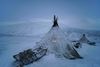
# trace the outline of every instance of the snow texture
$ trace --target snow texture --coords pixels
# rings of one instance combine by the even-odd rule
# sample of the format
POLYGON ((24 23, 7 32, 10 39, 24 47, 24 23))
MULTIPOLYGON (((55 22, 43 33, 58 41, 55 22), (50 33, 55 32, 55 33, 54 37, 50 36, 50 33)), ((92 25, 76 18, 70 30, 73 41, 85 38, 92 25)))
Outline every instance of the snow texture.
MULTIPOLYGON (((47 32, 50 28, 50 26, 47 26, 47 27, 43 29, 43 27, 45 26, 41 26, 41 23, 36 25, 41 27, 35 29, 40 29, 40 28, 42 29, 41 32, 42 30, 44 31, 40 33, 39 31, 32 29, 30 31, 30 25, 32 28, 32 25, 35 26, 35 24, 29 23, 28 25, 23 23, 23 24, 20 25, 19 23, 18 27, 19 25, 21 29, 19 29, 18 31, 17 27, 15 28, 14 26, 16 26, 16 25, 12 26, 12 27, 10 26, 5 26, 0 27, 5 30, 0 32, 1 33, 3 32, 3 34, 1 34, 0 35, 0 61, 1 59, 0 63, 0 67, 15 67, 14 64, 14 60, 12 56, 24 50, 31 48, 35 48, 36 44, 36 42, 41 42, 43 43, 47 35, 47 34, 49 35, 63 35, 63 34, 59 32, 62 30, 58 30, 58 27, 57 30, 59 33, 56 33, 56 31, 51 30, 47 33, 45 37, 44 36, 45 32, 47 32), (14 31, 14 35, 15 34, 21 34, 19 37, 19 35, 17 36, 12 35, 14 36, 8 36, 6 32, 12 33, 13 31, 14 31), (24 35, 29 35, 27 34, 31 34, 34 36, 26 36, 24 35), (27 26, 23 28, 23 25, 27 26), (13 30, 15 29, 17 29, 17 31, 16 31, 13 30), (6 34, 6 35, 2 36, 4 34, 6 34), (50 33, 52 34, 48 34, 49 33, 50 33), (20 36, 23 35, 25 36, 20 36), (42 38, 43 40, 40 39, 42 38), (8 30, 9 28, 9 32, 8 30), (24 31, 25 29, 25 33, 24 31), (50 32, 54 32, 52 33, 50 32), (21 32, 22 31, 24 32, 21 32)), ((83 57, 83 59, 69 60, 70 59, 60 58, 56 57, 55 54, 48 54, 44 57, 38 61, 31 64, 24 66, 27 67, 81 67, 79 66, 84 67, 99 67, 100 65, 100 52, 99 54, 100 48, 100 36, 97 36, 86 33, 86 34, 90 35, 87 37, 91 40, 96 42, 96 46, 91 46, 87 44, 83 44, 82 48, 76 49, 81 56, 83 57)), ((55 41, 55 37, 51 37, 49 38, 53 40, 49 40, 45 45, 49 45, 48 43, 49 41, 53 41, 51 42, 50 46, 51 45, 55 45, 52 43, 53 42, 55 43, 56 41, 60 43, 59 46, 53 46, 52 51, 53 50, 54 50, 53 48, 60 47, 62 47, 60 52, 62 52, 65 50, 62 48, 65 48, 64 45, 60 45, 68 41, 65 41, 66 37, 67 38, 71 40, 71 38, 76 39, 77 39, 81 36, 78 34, 83 34, 79 32, 81 31, 75 32, 72 31, 71 33, 66 36, 64 35, 63 37, 61 36, 57 36, 58 40, 55 41)), ((68 31, 69 30, 64 30, 64 32, 68 31)), ((44 22, 43 24, 46 26, 44 22)), ((58 49, 57 51, 59 52, 58 49)), ((53 29, 55 29, 54 27, 53 29)), ((50 47, 51 50, 51 46, 50 47)))

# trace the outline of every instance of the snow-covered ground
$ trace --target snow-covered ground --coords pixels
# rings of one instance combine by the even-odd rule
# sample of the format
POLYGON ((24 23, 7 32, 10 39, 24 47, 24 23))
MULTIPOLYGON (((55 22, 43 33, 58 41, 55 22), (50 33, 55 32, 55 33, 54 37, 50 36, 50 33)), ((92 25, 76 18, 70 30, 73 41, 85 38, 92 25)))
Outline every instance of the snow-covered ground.
MULTIPOLYGON (((15 67, 14 64, 14 62, 13 55, 17 54, 17 53, 30 48, 34 48, 36 42, 40 41, 40 39, 44 36, 46 32, 48 32, 51 26, 51 24, 45 23, 41 24, 41 23, 23 23, 19 24, 9 25, 1 26, 0 28, 1 32, 0 30, 0 67, 15 67)), ((91 46, 87 44, 83 44, 82 48, 77 49, 78 53, 84 58, 82 59, 71 60, 63 58, 58 58, 54 55, 53 54, 49 54, 45 56, 41 59, 38 61, 31 64, 24 66, 27 67, 81 67, 79 66, 84 67, 99 67, 100 65, 100 52, 99 54, 100 48, 100 36, 88 36, 90 37, 89 39, 96 42, 96 46, 91 46)), ((71 40, 75 39, 79 39, 77 38, 80 37, 80 33, 72 32, 69 35, 68 33, 68 38, 73 39, 71 40)), ((67 29, 66 30, 67 32, 67 29)))

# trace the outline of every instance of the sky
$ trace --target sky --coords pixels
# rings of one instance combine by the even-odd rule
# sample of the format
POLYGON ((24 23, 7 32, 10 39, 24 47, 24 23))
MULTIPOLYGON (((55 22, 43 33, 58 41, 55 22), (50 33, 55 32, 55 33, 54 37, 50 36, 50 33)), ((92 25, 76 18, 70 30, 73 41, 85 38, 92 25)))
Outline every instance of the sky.
POLYGON ((100 10, 100 0, 0 0, 0 25, 10 24, 17 23, 27 22, 28 23, 29 21, 36 22, 50 22, 54 19, 52 19, 54 14, 58 16, 59 23, 62 23, 67 26, 75 28, 89 29, 98 30, 100 29, 100 12, 99 14, 100 10))

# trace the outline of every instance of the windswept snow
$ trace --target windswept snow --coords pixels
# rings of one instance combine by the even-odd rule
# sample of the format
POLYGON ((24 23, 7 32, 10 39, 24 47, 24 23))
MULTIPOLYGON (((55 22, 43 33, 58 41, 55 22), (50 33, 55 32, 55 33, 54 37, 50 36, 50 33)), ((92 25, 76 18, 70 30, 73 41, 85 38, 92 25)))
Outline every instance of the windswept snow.
MULTIPOLYGON (((35 30, 33 29, 29 30, 32 31, 33 32, 29 32, 28 28, 29 29, 31 28, 29 27, 33 24, 29 23, 28 25, 23 23, 22 25, 21 23, 22 26, 20 26, 20 29, 17 29, 17 32, 19 32, 19 30, 23 29, 23 33, 25 29, 26 35, 30 33, 31 35, 33 37, 21 36, 0 36, 0 59, 1 57, 0 61, 1 59, 0 63, 0 67, 15 67, 14 64, 14 60, 12 56, 20 52, 29 48, 35 48, 33 47, 37 45, 35 43, 40 41, 43 37, 46 32, 49 32, 46 30, 48 29, 49 31, 50 27, 46 26, 48 27, 46 27, 47 29, 45 29, 41 27, 41 29, 44 29, 44 34, 43 32, 41 33, 39 32, 43 31, 38 28, 35 29, 37 29, 37 30, 35 30), (34 35, 34 32, 38 33, 36 34, 38 35, 34 35), (26 27, 22 27, 24 26, 23 25, 26 25, 26 27), (37 32, 38 29, 40 31, 38 31, 37 32)), ((83 44, 82 48, 76 49, 78 52, 83 58, 84 59, 69 60, 70 59, 60 58, 57 57, 53 54, 48 54, 38 61, 31 64, 24 66, 27 67, 81 67, 79 66, 84 67, 99 67, 100 65, 100 52, 99 54, 100 48, 100 44, 99 46, 100 42, 100 36, 95 36, 92 35, 88 36, 91 40, 96 42, 96 46, 92 46, 85 44, 83 44)), ((78 34, 78 32, 71 32, 66 38, 69 36, 69 38, 78 39, 79 36, 80 38, 80 35, 78 35, 83 33, 80 33, 80 30, 78 34)), ((4 32, 6 32, 6 31, 10 33, 15 29, 18 27, 14 28, 13 26, 5 26, 4 28, 5 28, 3 32, 3 33, 8 34, 4 32), (9 31, 5 29, 10 29, 9 31)), ((62 33, 58 33, 55 35, 61 34, 62 36, 62 33)), ((17 34, 16 32, 16 31, 13 33, 17 34)), ((53 42, 56 42, 54 39, 53 42)), ((41 26, 40 24, 42 23, 38 24, 41 26)), ((1 34, 2 32, 2 31, 0 32, 1 34)), ((52 38, 55 39, 55 37, 52 38)), ((34 23, 33 26, 35 25, 34 23)), ((67 31, 66 29, 65 32, 67 31)), ((20 33, 21 35, 21 30, 20 33)), ((43 24, 45 24, 44 22, 43 24)), ((15 24, 14 26, 16 26, 15 24)), ((1 28, 3 29, 3 27, 1 28)), ((53 30, 52 32, 54 32, 53 30)), ((59 38, 61 38, 60 36, 59 38)))

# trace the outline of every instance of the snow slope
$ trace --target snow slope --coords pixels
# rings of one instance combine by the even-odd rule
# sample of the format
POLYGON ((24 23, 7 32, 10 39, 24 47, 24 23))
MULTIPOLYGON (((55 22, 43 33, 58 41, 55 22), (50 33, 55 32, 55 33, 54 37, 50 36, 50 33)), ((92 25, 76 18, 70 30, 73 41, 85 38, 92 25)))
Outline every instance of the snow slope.
MULTIPOLYGON (((2 26, 2 29, 0 28, 2 31, 0 31, 0 33, 2 33, 0 36, 0 61, 1 59, 0 63, 0 67, 15 67, 14 64, 14 60, 12 56, 19 52, 29 48, 34 48, 36 42, 40 41, 40 40, 50 28, 50 25, 45 23, 44 22, 41 26, 41 23, 21 23, 23 24, 18 24, 7 26, 2 26), (7 34, 8 32, 8 34, 12 34, 13 31, 14 33, 14 35, 12 36, 7 35, 7 34), (3 36, 2 35, 5 34, 6 34, 6 35, 3 36), (15 36, 15 34, 17 35, 19 36, 15 36)), ((95 36, 91 37, 90 35, 90 39, 97 42, 96 46, 92 46, 85 44, 83 44, 83 47, 76 50, 80 53, 79 54, 84 58, 82 59, 71 60, 63 58, 58 58, 54 55, 52 54, 48 54, 38 61, 31 64, 24 66, 27 67, 81 67, 79 66, 84 67, 99 67, 100 65, 100 52, 99 54, 100 48, 100 44, 99 46, 100 42, 99 39, 100 36, 95 36), (96 38, 98 39, 93 39, 96 38)), ((79 36, 80 38, 80 33, 72 32, 68 35, 71 40, 71 38, 74 39, 78 39, 79 36)))

